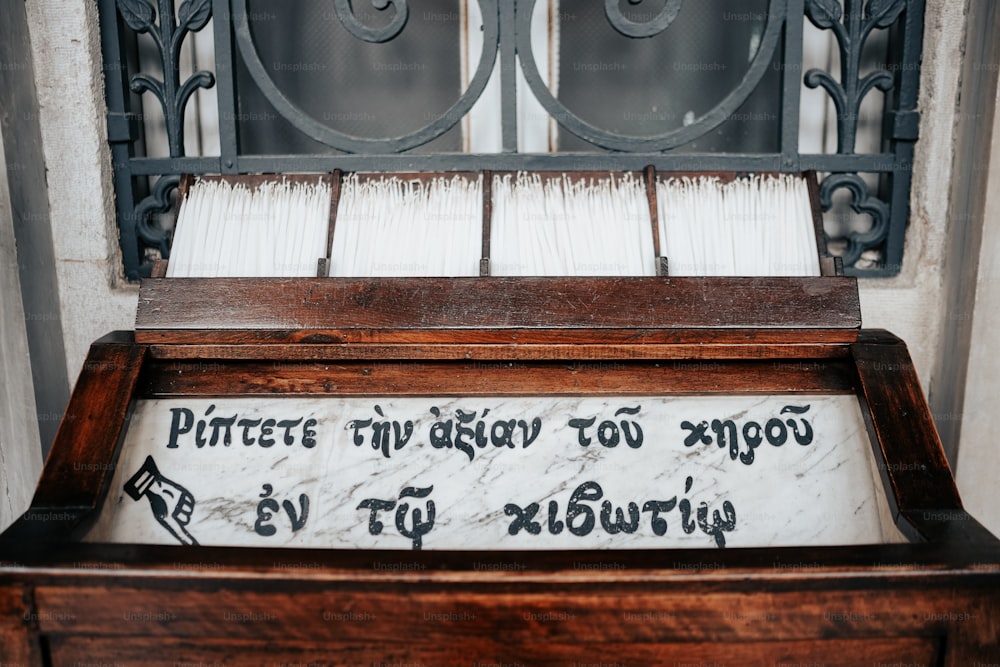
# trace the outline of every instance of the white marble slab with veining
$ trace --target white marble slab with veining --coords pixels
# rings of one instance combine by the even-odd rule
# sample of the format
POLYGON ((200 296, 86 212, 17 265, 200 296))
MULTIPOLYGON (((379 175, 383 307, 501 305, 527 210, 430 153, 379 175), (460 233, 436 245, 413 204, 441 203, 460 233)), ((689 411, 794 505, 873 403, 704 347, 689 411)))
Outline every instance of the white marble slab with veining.
MULTIPOLYGON (((418 539, 422 548, 488 550, 716 547, 719 534, 727 547, 866 544, 901 540, 891 521, 855 395, 627 397, 323 398, 275 397, 176 398, 138 401, 107 498, 88 540, 130 543, 397 549, 414 549, 414 508, 425 522, 433 502, 434 522, 418 539), (471 452, 432 446, 430 436, 435 421, 457 420, 456 411, 482 418, 488 444, 471 452), (220 425, 216 444, 196 444, 197 421, 205 421, 203 439, 210 442, 212 418, 303 421, 287 431, 273 428, 274 444, 262 448, 257 427, 246 429, 252 445, 243 444, 244 428, 231 426, 229 445, 220 425), (684 445, 697 423, 729 419, 741 430, 736 461, 708 427, 709 444, 684 445), (396 450, 391 423, 388 452, 371 447, 371 428, 351 428, 351 420, 382 422, 413 423, 407 444, 396 450), (488 436, 496 421, 523 420, 530 435, 535 417, 542 423, 528 447, 516 423, 512 446, 495 447, 488 436), (775 441, 785 429, 785 442, 777 447, 764 438, 747 465, 743 428, 751 421, 770 429, 775 441), (627 520, 630 501, 640 512, 634 531, 609 532, 599 519, 604 501, 610 502, 611 530, 619 507, 627 520), (598 484, 601 498, 581 501, 571 526, 582 533, 590 507, 594 527, 585 535, 574 534, 566 524, 572 494, 583 486, 593 498, 598 484), (615 422, 619 440, 615 447, 602 446, 596 433, 603 421, 615 422), (651 500, 673 506, 658 515, 667 522, 664 535, 655 534, 651 500), (570 419, 595 419, 585 432, 593 441, 584 447, 570 419), (805 420, 813 430, 808 445, 796 442, 789 424, 794 421, 805 440, 805 420), (126 493, 126 486, 150 458, 159 475, 140 474, 126 493), (691 533, 684 531, 681 503, 689 502, 691 533), (372 503, 396 504, 374 515, 382 530, 372 525, 372 503), (621 421, 627 421, 634 445, 642 429, 641 447, 629 446, 621 421), (312 419, 315 444, 304 442, 306 420, 312 419), (529 512, 535 502, 539 510, 517 527, 516 516, 529 512), (698 526, 697 513, 703 503, 707 511, 703 527, 698 526), (399 497, 408 486, 424 497, 399 497), (639 409, 638 414, 615 414, 620 408, 639 409)), ((615 430, 606 425, 602 433, 610 445, 615 430)))

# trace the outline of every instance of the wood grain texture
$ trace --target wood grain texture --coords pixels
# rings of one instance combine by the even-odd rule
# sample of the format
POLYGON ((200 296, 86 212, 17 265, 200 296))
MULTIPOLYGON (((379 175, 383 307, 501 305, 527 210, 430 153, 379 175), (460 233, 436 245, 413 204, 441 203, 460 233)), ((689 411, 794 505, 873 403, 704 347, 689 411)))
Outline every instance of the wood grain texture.
POLYGON ((856 390, 853 369, 846 362, 806 361, 689 361, 640 362, 618 361, 592 362, 486 361, 482 362, 381 360, 373 361, 301 362, 277 359, 248 361, 207 360, 150 362, 137 388, 142 396, 215 395, 270 395, 276 392, 297 394, 353 396, 364 395, 617 395, 725 394, 740 393, 852 393, 856 390))
POLYGON ((940 642, 933 638, 907 638, 781 642, 758 642, 738 644, 680 642, 671 644, 630 642, 592 644, 584 637, 573 643, 558 643, 542 638, 530 644, 511 645, 494 638, 483 636, 472 639, 458 634, 448 641, 399 643, 390 637, 379 643, 363 643, 317 638, 310 642, 272 642, 229 640, 201 641, 172 640, 158 643, 154 652, 144 640, 120 640, 59 637, 52 642, 52 656, 60 664, 70 664, 82 656, 144 667, 175 667, 179 664, 228 665, 321 665, 325 667, 367 665, 374 667, 462 665, 466 667, 571 667, 647 666, 754 667, 761 665, 822 665, 826 667, 857 667, 858 656, 864 656, 866 665, 893 664, 902 660, 911 665, 933 665, 940 654, 940 642))
POLYGON ((635 332, 690 329, 761 330, 797 328, 805 330, 849 330, 853 340, 860 325, 860 308, 855 277, 803 278, 594 278, 582 280, 559 278, 492 278, 336 279, 212 279, 182 278, 145 280, 141 286, 136 321, 137 341, 157 342, 145 332, 172 330, 243 330, 285 332, 281 339, 296 331, 298 341, 311 332, 365 331, 370 338, 392 330, 403 332, 464 331, 469 343, 485 332, 543 329, 551 332, 614 330, 635 332))
POLYGON ((814 234, 816 241, 817 254, 820 259, 821 275, 826 276, 843 275, 842 264, 838 272, 832 257, 830 257, 827 246, 826 235, 824 227, 824 216, 820 199, 819 182, 815 171, 811 170, 804 173, 804 179, 808 189, 814 234))
POLYGON ((65 551, 37 554, 37 571, 0 572, 0 590, 14 589, 29 579, 36 590, 38 631, 52 651, 54 664, 68 664, 85 656, 142 664, 162 664, 163 658, 253 664, 309 659, 328 664, 354 664, 389 659, 436 665, 487 663, 497 658, 525 665, 560 664, 628 656, 631 664, 668 664, 688 658, 733 664, 767 664, 790 660, 855 665, 872 657, 918 664, 968 665, 996 659, 995 631, 1000 612, 1000 556, 994 539, 985 552, 930 544, 831 548, 559 553, 415 553, 100 545, 68 545, 65 551))
POLYGON ((603 586, 491 586, 483 581, 458 588, 425 581, 400 588, 389 585, 344 586, 314 585, 306 589, 291 582, 279 587, 252 580, 220 586, 212 580, 190 580, 182 591, 168 585, 113 587, 109 596, 104 587, 39 588, 40 630, 50 639, 54 657, 67 660, 85 654, 155 665, 163 657, 205 660, 229 656, 240 664, 251 658, 322 659, 333 665, 398 658, 435 665, 488 663, 498 658, 522 664, 568 664, 626 656, 635 664, 667 664, 662 660, 722 660, 724 664, 766 664, 786 660, 813 660, 823 664, 879 664, 868 660, 904 660, 911 664, 975 664, 954 659, 989 660, 996 656, 996 642, 985 635, 996 623, 987 619, 997 611, 995 588, 976 591, 965 585, 920 588, 904 582, 858 589, 821 587, 783 592, 770 591, 761 580, 711 588, 696 583, 679 590, 641 583, 615 584, 611 575, 603 586))
POLYGON ((385 349, 386 354, 401 354, 411 349, 415 355, 455 359, 459 351, 497 358, 586 358, 594 356, 608 358, 612 353, 600 349, 614 350, 625 358, 679 358, 684 348, 695 350, 694 356, 745 358, 751 353, 744 349, 719 350, 718 346, 748 346, 760 351, 762 356, 771 358, 785 355, 785 349, 802 348, 802 356, 819 357, 832 356, 835 352, 819 350, 819 346, 841 345, 856 341, 858 331, 848 329, 560 329, 538 327, 533 329, 378 329, 174 329, 136 330, 136 342, 152 345, 214 345, 229 346, 259 343, 287 346, 291 345, 342 346, 346 355, 365 348, 385 349), (802 346, 817 347, 815 354, 802 346))
POLYGON ((825 638, 879 639, 888 637, 945 636, 959 623, 971 623, 981 607, 967 591, 930 590, 924 593, 887 588, 867 597, 850 590, 811 590, 808 598, 800 592, 774 593, 762 589, 752 593, 719 590, 697 597, 697 586, 688 591, 668 592, 657 587, 609 585, 607 590, 540 587, 533 591, 482 586, 459 589, 428 584, 355 590, 325 586, 318 590, 260 591, 247 586, 206 590, 194 583, 183 590, 115 587, 111 597, 101 588, 38 588, 39 632, 48 635, 217 638, 307 642, 318 637, 348 642, 369 642, 390 637, 396 643, 422 642, 443 643, 458 636, 494 638, 508 645, 529 645, 543 640, 567 645, 583 641, 591 644, 701 642, 792 642, 825 638))
POLYGON ((461 360, 469 362, 510 362, 536 360, 556 360, 572 362, 650 360, 692 362, 702 360, 767 360, 780 364, 812 364, 817 361, 850 357, 849 348, 843 344, 771 343, 748 343, 728 344, 716 342, 661 344, 572 343, 524 344, 504 343, 482 344, 432 344, 355 343, 349 344, 289 343, 278 345, 247 341, 243 343, 211 344, 151 344, 149 353, 152 358, 168 360, 256 360, 280 357, 286 361, 389 360, 461 360))
POLYGON ((5 586, 0 581, 0 664, 21 667, 34 667, 43 665, 43 658, 38 639, 38 622, 39 618, 30 587, 18 585, 5 586))
MULTIPOLYGON (((113 466, 129 403, 140 396, 290 393, 331 395, 448 393, 519 394, 850 392, 858 395, 897 517, 917 527, 915 543, 766 549, 539 552, 396 552, 353 550, 262 549, 78 543, 73 536, 58 548, 0 540, 0 636, 23 664, 68 664, 89 658, 126 664, 294 664, 555 665, 614 664, 643 665, 914 664, 962 666, 1000 662, 1000 543, 962 510, 905 346, 886 332, 863 332, 855 344, 808 345, 789 329, 789 346, 760 346, 766 357, 746 360, 747 345, 713 343, 719 358, 609 359, 590 361, 571 358, 574 344, 602 345, 592 328, 567 329, 572 342, 539 342, 539 351, 570 357, 552 361, 515 358, 520 345, 475 348, 492 360, 417 359, 398 356, 356 331, 375 359, 350 358, 359 347, 322 344, 141 345, 122 333, 94 345, 73 400, 83 418, 66 425, 37 496, 53 508, 76 507, 82 516, 104 483, 104 472, 67 476, 74 465, 113 466), (16 621, 30 607, 33 626, 16 621)), ((425 328, 407 333, 430 343, 455 331, 425 328)))
POLYGON ((30 569, 3 571, 4 581, 41 584, 61 581, 70 586, 125 585, 140 572, 145 585, 170 587, 178 577, 195 582, 213 580, 233 587, 250 583, 261 586, 309 588, 331 584, 356 587, 396 585, 409 586, 431 581, 456 586, 485 585, 559 588, 592 585, 602 590, 613 584, 655 584, 666 589, 704 593, 727 588, 753 593, 765 579, 769 591, 805 591, 823 587, 851 590, 907 586, 918 580, 921 587, 953 588, 958 582, 988 590, 1000 589, 1000 550, 996 539, 984 534, 971 543, 958 542, 816 547, 723 549, 538 551, 400 551, 213 547, 186 548, 181 546, 67 543, 56 549, 0 544, 0 559, 13 560, 30 569))
MULTIPOLYGON (((330 177, 331 195, 328 224, 326 247, 324 258, 328 260, 332 257, 332 252, 335 230, 341 195, 341 191, 343 178, 343 172, 339 169, 334 169, 330 177)), ((327 266, 327 275, 329 275, 329 266, 327 266)))
POLYGON ((59 428, 52 451, 46 463, 30 511, 40 512, 47 508, 95 508, 113 470, 109 466, 117 457, 117 451, 127 423, 127 416, 147 347, 132 343, 130 334, 121 332, 103 338, 92 345, 59 428))
MULTIPOLYGON (((663 256, 659 228, 659 210, 657 189, 656 185, 657 181, 656 170, 653 165, 648 165, 644 171, 644 176, 647 200, 650 217, 653 245, 654 258, 657 258, 657 263, 663 256)), ((658 268, 657 276, 662 276, 667 275, 667 272, 663 272, 658 268)))
POLYGON ((951 522, 968 522, 971 518, 962 510, 962 504, 917 375, 904 343, 887 332, 866 332, 852 348, 861 386, 862 412, 880 450, 875 453, 884 486, 891 491, 890 502, 895 512, 899 514, 923 536, 928 537, 945 528, 951 522))
POLYGON ((967 665, 978 665, 982 667, 993 664, 1000 664, 1000 595, 994 594, 970 601, 967 614, 962 617, 950 613, 949 618, 958 618, 962 620, 954 623, 954 629, 951 635, 952 647, 944 656, 944 667, 959 667, 967 665))

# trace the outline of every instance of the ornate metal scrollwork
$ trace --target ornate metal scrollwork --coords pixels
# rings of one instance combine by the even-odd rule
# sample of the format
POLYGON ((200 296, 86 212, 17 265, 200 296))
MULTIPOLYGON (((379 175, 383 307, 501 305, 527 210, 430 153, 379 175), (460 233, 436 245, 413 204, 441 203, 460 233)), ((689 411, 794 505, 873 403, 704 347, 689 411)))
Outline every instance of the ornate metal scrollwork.
POLYGON ((866 232, 852 232, 846 237, 847 247, 843 257, 844 266, 853 266, 865 250, 876 248, 885 242, 889 229, 890 213, 888 204, 870 194, 867 183, 857 174, 847 173, 845 174, 831 174, 824 179, 820 186, 820 201, 823 211, 828 211, 833 205, 833 193, 840 189, 847 189, 852 195, 851 207, 856 213, 870 215, 873 222, 871 229, 866 232))
POLYGON ((408 0, 370 0, 376 10, 383 11, 392 6, 395 14, 388 24, 380 28, 372 28, 365 25, 358 20, 354 13, 352 0, 333 0, 336 14, 343 26, 353 35, 359 39, 373 43, 382 43, 394 39, 403 29, 407 22, 409 14, 408 0))
MULTIPOLYGON (((605 0, 605 13, 612 26, 620 33, 625 36, 635 38, 646 38, 654 36, 664 31, 674 21, 682 6, 684 0, 667 0, 666 4, 657 16, 648 21, 642 22, 633 21, 624 15, 620 8, 619 0, 605 0)), ((629 4, 636 5, 641 4, 642 0, 628 0, 629 4)))
MULTIPOLYGON (((721 170, 769 169, 796 170, 802 163, 829 174, 820 191, 827 210, 837 189, 851 192, 853 211, 871 216, 875 224, 864 232, 846 233, 845 267, 862 275, 893 275, 899 271, 916 127, 924 0, 768 0, 763 34, 752 42, 752 57, 735 88, 715 90, 719 104, 691 122, 660 135, 628 136, 591 125, 565 107, 542 80, 531 47, 531 15, 538 0, 477 0, 483 17, 483 49, 468 89, 440 116, 412 133, 394 137, 360 137, 342 133, 305 113, 278 89, 255 46, 249 20, 254 0, 97 0, 101 20, 111 143, 126 275, 137 280, 155 251, 167 255, 170 233, 156 224, 157 212, 168 212, 181 172, 310 170, 341 168, 362 171, 404 165, 409 169, 434 170, 460 164, 474 168, 502 164, 511 169, 557 164, 565 168, 603 168, 606 162, 629 168, 654 163, 658 169, 685 169, 694 158, 721 170), (779 68, 784 93, 796 92, 802 83, 830 94, 838 113, 838 155, 802 155, 794 139, 798 128, 798 94, 783 95, 781 104, 782 150, 762 153, 669 152, 702 137, 727 121, 759 84, 772 64, 779 68), (519 120, 513 100, 521 94, 511 74, 518 61, 530 89, 547 113, 566 131, 593 145, 596 150, 548 157, 510 153, 454 157, 445 154, 394 156, 432 141, 457 125, 482 95, 501 55, 501 121, 507 150, 515 150, 519 120), (238 63, 243 66, 274 110, 306 136, 352 155, 334 155, 320 150, 306 155, 249 155, 240 150, 238 116, 238 63), (198 88, 215 86, 218 76, 221 131, 219 155, 195 160, 184 156, 183 120, 188 101, 198 88), (833 33, 839 48, 840 76, 814 69, 802 76, 796 40, 802 39, 800 6, 814 26, 833 33), (872 90, 891 91, 884 114, 892 129, 879 154, 855 154, 859 108, 872 90), (129 90, 153 94, 162 106, 170 156, 161 158, 142 154, 141 115, 129 90), (216 72, 200 71, 181 82, 179 66, 180 49, 189 34, 203 29, 214 19, 216 72), (889 28, 891 66, 862 71, 862 55, 874 31, 889 28), (136 43, 129 31, 145 34, 156 46, 163 73, 135 70, 136 43), (886 188, 877 195, 856 173, 882 174, 886 188), (866 266, 866 250, 882 252, 879 266, 866 266), (132 196, 149 180, 149 195, 137 202, 132 196)), ((309 0, 324 7, 354 38, 377 44, 397 38, 412 19, 410 0, 309 0)), ((630 0, 633 11, 621 0, 603 0, 608 30, 636 40, 664 34, 692 4, 674 0, 630 0)))
MULTIPOLYGON (((479 0, 484 22, 483 48, 477 68, 468 88, 443 115, 415 132, 397 137, 381 139, 359 137, 340 132, 314 119, 291 101, 277 86, 270 76, 255 47, 249 26, 247 0, 234 0, 232 17, 237 44, 249 72, 263 94, 279 113, 300 131, 316 141, 339 150, 351 153, 397 153, 422 145, 442 135, 459 122, 471 109, 486 87, 494 66, 499 48, 499 14, 497 0, 479 0)), ((375 0, 377 6, 385 7, 401 0, 375 0)))
POLYGON ((118 11, 128 26, 137 33, 149 33, 159 51, 164 79, 158 80, 147 74, 139 73, 130 77, 130 89, 138 93, 149 91, 157 98, 161 105, 165 119, 170 157, 184 156, 184 110, 189 99, 198 87, 208 88, 214 85, 215 77, 211 72, 201 71, 194 73, 181 85, 179 77, 179 57, 181 45, 189 32, 197 32, 204 28, 212 16, 212 0, 184 0, 180 5, 175 20, 173 0, 159 0, 160 21, 156 24, 156 8, 146 0, 116 0, 118 11))
POLYGON ((166 213, 172 208, 172 195, 179 185, 180 175, 166 175, 158 179, 151 193, 136 205, 134 212, 135 227, 137 236, 147 245, 157 248, 163 258, 169 258, 170 235, 168 231, 155 228, 150 223, 150 216, 155 213, 166 213))
POLYGON ((691 123, 663 134, 646 137, 627 136, 610 132, 584 121, 555 98, 541 77, 533 53, 531 41, 531 18, 536 0, 521 0, 517 6, 517 50, 526 82, 541 105, 567 131, 588 142, 607 149, 627 151, 664 151, 687 143, 709 132, 723 123, 753 93, 769 66, 780 39, 786 7, 786 0, 770 0, 767 12, 768 19, 760 44, 748 69, 738 86, 727 94, 721 102, 691 123))
POLYGON ((887 28, 894 24, 907 5, 907 0, 851 0, 845 0, 843 9, 839 0, 805 0, 806 17, 818 28, 832 31, 839 45, 841 69, 841 82, 837 81, 827 72, 813 68, 805 73, 804 83, 811 88, 821 87, 827 91, 836 106, 838 133, 838 153, 854 153, 860 105, 866 96, 874 87, 885 92, 894 86, 894 76, 885 69, 876 70, 860 78, 861 59, 865 43, 873 30, 887 28))

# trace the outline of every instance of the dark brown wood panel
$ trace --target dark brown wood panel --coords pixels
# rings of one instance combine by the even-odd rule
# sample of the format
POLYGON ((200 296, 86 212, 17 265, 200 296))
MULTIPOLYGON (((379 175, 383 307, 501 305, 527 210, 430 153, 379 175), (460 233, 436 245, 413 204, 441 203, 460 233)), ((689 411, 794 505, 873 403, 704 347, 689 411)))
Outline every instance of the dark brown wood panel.
POLYGON ((119 332, 102 338, 92 345, 61 423, 28 514, 36 513, 40 518, 47 509, 96 508, 97 502, 110 478, 127 421, 127 417, 147 347, 133 343, 130 333, 119 332))
POLYGON ((738 348, 744 346, 756 348, 763 357, 781 356, 784 349, 815 347, 821 351, 813 353, 807 352, 802 356, 831 356, 820 349, 856 342, 857 331, 849 329, 656 329, 590 329, 584 330, 530 329, 374 330, 360 329, 340 330, 318 329, 229 330, 215 329, 178 329, 136 330, 136 340, 141 343, 160 346, 203 345, 233 346, 247 344, 338 346, 343 348, 342 355, 351 355, 356 348, 371 356, 366 350, 383 349, 392 354, 406 355, 406 350, 415 350, 419 355, 434 358, 458 358, 476 350, 484 352, 489 358, 502 358, 509 355, 519 358, 589 358, 599 346, 614 348, 626 358, 678 357, 682 348, 699 349, 698 356, 746 358, 749 353, 738 348))
POLYGON ((924 536, 929 537, 952 522, 967 522, 971 519, 962 509, 962 504, 917 375, 904 343, 886 332, 866 332, 852 349, 856 361, 863 398, 862 411, 880 449, 875 454, 885 489, 891 489, 890 501, 898 512, 924 536))
MULTIPOLYGON (((339 360, 444 360, 490 361, 563 360, 586 361, 593 360, 624 361, 642 359, 691 361, 725 359, 772 359, 792 364, 803 363, 808 364, 817 359, 850 358, 850 348, 845 344, 726 344, 705 342, 684 344, 634 344, 592 343, 560 343, 540 345, 503 343, 495 344, 369 344, 361 343, 332 345, 319 343, 307 344, 281 344, 280 357, 286 360, 334 361, 339 360)), ((150 346, 150 356, 159 359, 215 360, 251 360, 275 358, 276 346, 248 343, 226 344, 158 344, 150 346)))
POLYGON ((1000 663, 1000 548, 997 541, 962 510, 905 346, 885 332, 864 332, 855 345, 819 342, 815 330, 570 328, 562 329, 345 329, 349 344, 326 342, 306 330, 296 345, 276 344, 275 330, 259 330, 263 344, 248 343, 247 330, 228 330, 226 344, 147 347, 120 333, 95 344, 83 373, 37 498, 47 511, 90 516, 111 469, 132 400, 145 395, 377 394, 394 393, 632 394, 841 391, 858 394, 885 482, 902 522, 912 522, 924 540, 903 544, 758 549, 547 552, 390 552, 87 544, 76 541, 83 524, 58 547, 6 533, 0 539, 0 660, 35 665, 98 660, 128 664, 416 663, 421 664, 665 664, 919 664, 951 666, 1000 663), (457 354, 462 336, 485 336, 473 350, 484 358, 407 359, 408 349, 457 354), (619 353, 643 354, 656 339, 665 357, 630 361, 619 353), (557 355, 555 362, 521 357, 526 339, 535 345, 530 355, 557 355), (588 345, 599 361, 573 357, 573 347, 588 345), (766 335, 787 345, 764 345, 766 335))
POLYGON ((819 182, 816 172, 812 170, 805 173, 805 181, 809 192, 812 220, 820 264, 823 276, 843 275, 842 264, 839 272, 836 269, 836 262, 829 256, 824 225, 824 213, 822 207, 819 189, 819 182), (828 272, 830 268, 835 270, 828 272))
POLYGON ((287 361, 279 359, 268 361, 233 361, 203 359, 187 361, 151 361, 138 386, 140 395, 303 394, 368 395, 399 394, 422 395, 641 395, 743 393, 843 393, 856 391, 853 369, 845 362, 816 360, 778 361, 665 361, 660 363, 619 361, 591 362, 532 362, 498 361, 470 362, 422 361, 348 361, 325 363, 287 361))
POLYGON ((54 549, 45 544, 36 549, 0 541, 0 558, 17 561, 30 570, 2 573, 2 581, 46 583, 59 582, 75 586, 134 586, 135 572, 141 572, 147 586, 175 587, 176 581, 197 573, 188 583, 193 586, 206 577, 227 582, 297 591, 334 583, 340 586, 377 589, 399 585, 408 586, 431 580, 453 586, 492 584, 507 587, 557 588, 593 585, 603 590, 616 582, 650 584, 704 595, 724 587, 752 592, 766 579, 768 591, 804 591, 825 586, 853 590, 904 586, 918 578, 922 587, 955 588, 960 584, 990 588, 1000 597, 1000 552, 995 539, 982 532, 974 540, 959 542, 817 547, 724 549, 454 552, 213 547, 186 548, 182 546, 68 543, 54 549))
POLYGON ((753 592, 699 591, 696 585, 688 591, 666 592, 655 586, 609 584, 604 590, 592 586, 585 589, 540 587, 534 593, 480 585, 471 591, 416 584, 387 590, 340 590, 327 586, 293 592, 190 588, 181 592, 148 588, 115 588, 112 595, 105 588, 39 588, 36 594, 39 612, 39 632, 49 635, 160 637, 226 637, 231 639, 309 642, 334 621, 338 641, 361 642, 392 637, 394 641, 443 643, 453 640, 457 632, 492 637, 509 645, 530 645, 542 640, 572 645, 584 638, 590 643, 753 642, 790 641, 842 638, 870 639, 913 636, 945 636, 957 623, 970 622, 978 607, 968 591, 886 589, 875 595, 858 595, 858 591, 821 589, 804 592, 771 593, 762 587, 753 592), (352 616, 370 620, 351 623, 352 616))
POLYGON ((399 642, 390 633, 382 640, 355 644, 337 638, 337 623, 328 629, 310 642, 200 641, 171 640, 155 642, 155 651, 148 640, 115 640, 103 638, 54 637, 51 642, 53 660, 58 664, 72 664, 82 658, 147 667, 176 667, 180 664, 224 665, 313 665, 326 667, 368 665, 373 667, 461 665, 465 667, 578 667, 641 666, 758 667, 762 665, 822 665, 826 667, 857 667, 860 656, 867 665, 892 664, 937 665, 941 642, 934 638, 902 638, 742 643, 738 645, 688 642, 671 644, 623 642, 594 645, 585 636, 572 643, 555 643, 541 636, 536 643, 512 646, 492 637, 456 631, 454 637, 448 642, 399 642))
POLYGON ((7 586, 0 585, 0 664, 25 667, 42 666, 42 654, 37 634, 39 617, 33 601, 30 587, 13 585, 7 586))
MULTIPOLYGON (((663 256, 662 247, 659 231, 659 208, 658 201, 656 168, 652 165, 648 165, 644 171, 644 175, 646 190, 646 194, 650 218, 654 256, 658 264, 663 256)), ((661 275, 658 265, 658 275, 661 275)))
POLYGON ((372 335, 388 330, 415 331, 454 330, 479 331, 547 329, 551 330, 770 329, 797 328, 827 330, 860 328, 860 308, 855 277, 791 278, 503 278, 492 278, 344 279, 212 279, 182 278, 145 280, 141 286, 136 322, 138 341, 159 342, 142 337, 141 332, 161 330, 248 330, 286 332, 337 331, 366 330, 372 335))
POLYGON ((968 614, 953 623, 953 629, 949 634, 950 650, 945 654, 944 667, 962 667, 969 665, 983 667, 1000 664, 1000 594, 994 592, 971 601, 968 614))

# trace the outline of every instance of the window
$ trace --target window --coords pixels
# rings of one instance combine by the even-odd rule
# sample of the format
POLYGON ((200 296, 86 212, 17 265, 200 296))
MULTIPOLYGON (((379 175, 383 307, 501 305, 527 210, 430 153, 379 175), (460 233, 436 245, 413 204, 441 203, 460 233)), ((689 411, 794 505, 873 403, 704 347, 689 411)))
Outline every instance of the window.
POLYGON ((158 16, 151 0, 100 0, 111 143, 115 168, 117 206, 126 276, 134 280, 148 273, 152 259, 169 254, 170 210, 181 173, 236 173, 353 170, 558 169, 638 169, 652 163, 659 171, 819 171, 830 249, 841 255, 849 274, 885 277, 899 272, 908 210, 911 164, 919 117, 916 110, 924 0, 433 0, 177 0, 174 16, 158 16))

